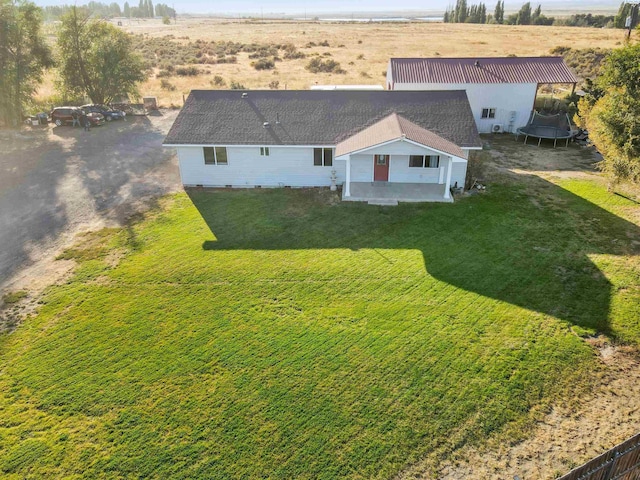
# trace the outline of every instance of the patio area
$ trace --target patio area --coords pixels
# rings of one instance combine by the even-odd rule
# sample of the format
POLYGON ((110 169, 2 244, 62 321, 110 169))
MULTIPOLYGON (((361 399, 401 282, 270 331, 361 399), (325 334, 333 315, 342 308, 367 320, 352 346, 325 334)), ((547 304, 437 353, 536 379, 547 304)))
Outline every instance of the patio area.
POLYGON ((370 204, 383 205, 397 205, 398 202, 438 202, 453 203, 453 197, 445 198, 445 184, 403 183, 377 182, 351 182, 350 187, 350 196, 345 198, 343 189, 342 201, 365 201, 370 204))

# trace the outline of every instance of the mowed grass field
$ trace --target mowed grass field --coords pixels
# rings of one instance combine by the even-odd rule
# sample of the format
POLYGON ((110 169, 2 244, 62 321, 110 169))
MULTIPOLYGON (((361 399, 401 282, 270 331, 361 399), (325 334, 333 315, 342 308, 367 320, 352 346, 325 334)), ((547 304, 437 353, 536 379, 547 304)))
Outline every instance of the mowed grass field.
MULTIPOLYGON (((160 37, 172 35, 175 42, 186 43, 199 40, 279 45, 291 43, 307 58, 283 60, 272 70, 257 70, 251 65, 253 61, 246 52, 237 53, 237 64, 195 65, 202 71, 201 75, 185 77, 175 75, 164 79, 175 87, 174 91, 162 89, 157 67, 140 89, 142 96, 156 96, 162 105, 182 106, 182 97, 194 89, 229 88, 232 81, 253 89, 268 89, 271 82, 278 81, 280 89, 306 89, 315 84, 372 84, 385 86, 385 74, 390 57, 429 57, 504 56, 508 55, 527 56, 549 55, 554 47, 562 46, 576 48, 614 48, 622 45, 625 35, 624 30, 562 27, 454 24, 420 22, 404 23, 349 23, 274 21, 234 21, 206 18, 179 18, 177 24, 163 25, 161 20, 124 21, 123 29, 131 33, 160 37), (339 62, 346 74, 312 73, 304 68, 315 55, 339 62), (214 76, 221 76, 225 85, 212 84, 214 76), (318 46, 326 41, 329 46, 318 46)), ((52 95, 55 76, 53 71, 39 91, 40 99, 52 95)))
POLYGON ((597 383, 600 367, 597 355, 582 337, 599 332, 632 345, 640 343, 640 293, 637 203, 609 193, 601 184, 590 180, 547 181, 527 176, 521 181, 496 183, 484 194, 459 200, 455 204, 405 205, 386 207, 341 203, 327 190, 192 191, 165 198, 147 218, 124 229, 99 231, 62 256, 79 261, 77 273, 65 284, 49 288, 39 314, 0 339, 0 471, 5 478, 391 478, 412 463, 424 459, 434 466, 456 448, 494 435, 515 442, 554 403, 571 403, 597 383))

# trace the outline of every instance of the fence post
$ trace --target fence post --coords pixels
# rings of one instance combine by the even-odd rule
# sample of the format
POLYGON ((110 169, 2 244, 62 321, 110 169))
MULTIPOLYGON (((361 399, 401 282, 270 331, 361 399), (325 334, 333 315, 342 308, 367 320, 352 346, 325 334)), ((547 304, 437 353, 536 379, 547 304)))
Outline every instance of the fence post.
POLYGON ((614 473, 616 465, 620 456, 620 452, 616 451, 612 462, 607 473, 603 479, 604 480, 609 480, 612 478, 612 474, 614 473))

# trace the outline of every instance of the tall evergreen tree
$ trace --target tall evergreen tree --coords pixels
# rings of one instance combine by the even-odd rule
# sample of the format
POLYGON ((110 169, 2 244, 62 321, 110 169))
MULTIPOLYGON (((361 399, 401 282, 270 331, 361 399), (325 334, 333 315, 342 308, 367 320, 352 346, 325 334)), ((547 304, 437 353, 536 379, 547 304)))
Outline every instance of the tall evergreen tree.
POLYGON ((123 15, 128 18, 131 16, 131 11, 130 6, 128 2, 125 2, 124 4, 123 11, 123 15))
POLYGON ((148 0, 148 16, 151 18, 155 17, 154 16, 154 9, 153 5, 152 0, 148 0))
POLYGON ((516 24, 521 25, 531 25, 531 7, 530 2, 526 2, 521 8, 517 15, 516 24))
POLYGON ((538 19, 540 18, 542 14, 541 11, 541 5, 539 4, 531 16, 531 20, 530 23, 532 24, 536 24, 538 19))
POLYGON ((504 3, 499 0, 497 1, 494 13, 494 18, 496 23, 498 24, 502 24, 504 20, 504 3))

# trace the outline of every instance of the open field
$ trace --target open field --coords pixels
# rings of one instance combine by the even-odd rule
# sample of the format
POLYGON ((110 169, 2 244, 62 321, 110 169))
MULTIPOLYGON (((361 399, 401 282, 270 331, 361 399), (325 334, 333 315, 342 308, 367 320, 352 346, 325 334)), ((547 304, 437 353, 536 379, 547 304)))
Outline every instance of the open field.
MULTIPOLYGON (((561 27, 420 23, 342 23, 273 21, 264 23, 255 21, 226 21, 202 18, 179 20, 177 24, 163 25, 160 20, 125 21, 123 28, 132 33, 160 37, 173 34, 175 42, 184 43, 200 40, 280 45, 291 42, 306 58, 277 61, 275 69, 259 71, 252 67, 249 53, 242 52, 237 55, 237 63, 196 66, 206 73, 191 77, 173 76, 165 79, 176 89, 172 91, 161 88, 161 78, 155 78, 160 69, 155 68, 154 73, 141 89, 143 95, 157 96, 163 105, 182 105, 182 96, 192 89, 203 88, 228 88, 233 80, 249 88, 269 88, 270 82, 279 81, 279 88, 306 89, 315 84, 371 84, 384 85, 386 67, 390 57, 437 56, 548 55, 551 49, 558 46, 578 48, 611 48, 621 45, 624 35, 623 30, 561 27), (311 73, 304 68, 315 55, 336 60, 347 73, 342 74, 328 73, 311 73), (211 84, 215 75, 221 76, 225 83, 221 85, 211 84), (305 46, 327 41, 330 46, 305 46)), ((41 97, 49 96, 53 91, 51 77, 41 90, 41 97)))
MULTIPOLYGON (((635 348, 640 344, 640 256, 640 222, 635 201, 608 193, 597 176, 545 177, 527 173, 524 160, 519 176, 494 174, 487 193, 461 199, 452 205, 405 205, 385 207, 341 203, 327 190, 195 190, 166 197, 146 219, 127 228, 94 232, 61 256, 79 262, 76 274, 65 284, 48 289, 39 314, 0 339, 0 469, 7 478, 82 476, 182 478, 390 478, 419 461, 422 473, 434 471, 460 447, 482 443, 489 436, 509 443, 524 438, 554 404, 577 408, 585 393, 596 390, 607 369, 585 337, 599 332, 635 348)), ((540 155, 543 160, 545 150, 504 142, 493 155, 540 155)), ((589 165, 579 149, 564 150, 579 165, 589 165)))

